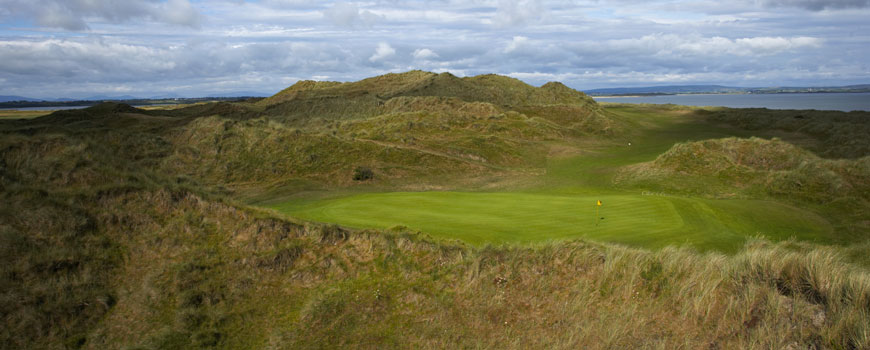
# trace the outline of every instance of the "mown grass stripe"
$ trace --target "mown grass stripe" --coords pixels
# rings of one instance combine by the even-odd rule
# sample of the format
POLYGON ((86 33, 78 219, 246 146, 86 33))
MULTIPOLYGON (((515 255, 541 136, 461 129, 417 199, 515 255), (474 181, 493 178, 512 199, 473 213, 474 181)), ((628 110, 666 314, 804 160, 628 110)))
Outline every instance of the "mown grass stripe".
POLYGON ((763 235, 775 239, 796 238, 825 241, 832 228, 826 221, 803 210, 774 202, 745 200, 736 201, 633 195, 579 195, 573 196, 530 193, 401 192, 390 193, 370 193, 320 201, 278 204, 273 208, 303 219, 334 223, 359 228, 388 228, 401 225, 436 236, 463 240, 474 244, 512 242, 535 242, 560 239, 583 238, 650 247, 659 247, 670 244, 690 244, 699 248, 732 251, 738 248, 748 236, 763 235), (595 217, 595 202, 600 199, 604 204, 595 217))

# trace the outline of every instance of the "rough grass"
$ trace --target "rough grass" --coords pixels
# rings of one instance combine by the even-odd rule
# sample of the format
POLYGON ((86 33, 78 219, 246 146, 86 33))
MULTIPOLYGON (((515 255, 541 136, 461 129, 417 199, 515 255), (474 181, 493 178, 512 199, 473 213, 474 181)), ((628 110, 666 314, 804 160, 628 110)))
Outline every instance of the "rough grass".
POLYGON ((858 158, 870 155, 870 144, 866 137, 870 132, 870 125, 867 121, 867 112, 856 111, 850 112, 823 111, 786 110, 750 109, 719 109, 711 111, 704 111, 705 117, 712 121, 723 122, 749 130, 779 130, 803 133, 811 136, 820 142, 805 145, 819 155, 828 158, 858 158))
MULTIPOLYGON (((4 303, 4 325, 0 340, 5 348, 138 348, 181 349, 204 348, 234 349, 265 348, 567 348, 863 348, 869 345, 870 275, 849 265, 837 250, 791 242, 775 244, 755 240, 734 257, 669 248, 654 252, 581 242, 568 242, 527 247, 469 247, 425 239, 412 234, 371 231, 349 232, 333 226, 299 225, 184 191, 121 191, 76 203, 41 220, 36 215, 13 221, 4 215, 4 237, 28 237, 36 231, 50 237, 67 230, 56 218, 63 212, 79 211, 93 221, 88 234, 78 234, 90 249, 82 252, 77 241, 54 241, 66 254, 12 245, 3 268, 3 299, 16 302, 4 303), (46 261, 47 270, 28 264, 46 261)), ((20 194, 39 208, 42 202, 20 194)))
POLYGON ((734 191, 756 194, 760 192, 826 203, 838 198, 852 196, 862 199, 870 198, 866 179, 870 178, 870 158, 834 161, 820 158, 809 152, 777 139, 767 140, 756 138, 745 139, 727 138, 678 144, 659 156, 652 162, 630 166, 617 181, 655 183, 670 190, 684 190, 699 194, 719 195, 731 188, 725 195, 734 195, 734 191), (673 181, 679 176, 685 181, 673 181))
POLYGON ((569 105, 584 106, 591 109, 598 109, 597 104, 590 98, 581 92, 569 88, 559 83, 549 83, 537 88, 524 83, 516 79, 497 75, 485 75, 463 78, 459 78, 447 73, 438 74, 419 71, 411 71, 405 73, 384 75, 355 82, 344 83, 303 81, 257 103, 266 114, 294 124, 304 124, 313 117, 331 120, 367 118, 379 114, 383 105, 392 98, 406 96, 452 97, 468 102, 483 102, 502 107, 541 105, 569 105))
POLYGON ((199 178, 209 183, 227 186, 267 186, 288 180, 311 179, 324 184, 345 185, 352 183, 353 169, 359 166, 367 166, 375 170, 377 180, 383 182, 392 178, 434 176, 445 173, 447 169, 468 173, 480 170, 480 166, 452 158, 410 149, 340 137, 330 133, 296 129, 263 119, 237 121, 219 117, 196 119, 170 138, 176 151, 164 160, 163 166, 168 172, 199 178))
POLYGON ((324 119, 310 119, 303 128, 280 118, 265 117, 245 119, 232 110, 227 112, 236 117, 215 116, 195 119, 170 135, 175 151, 164 163, 167 171, 230 187, 278 186, 287 179, 308 179, 332 186, 353 185, 351 171, 358 166, 367 166, 375 171, 374 183, 398 183, 411 178, 433 185, 449 184, 456 177, 475 178, 484 173, 501 173, 514 170, 541 169, 546 166, 547 142, 563 142, 590 135, 608 134, 617 128, 617 123, 588 108, 579 106, 527 107, 538 115, 531 117, 484 102, 466 102, 457 98, 431 96, 427 97, 395 97, 379 106, 373 117, 339 121, 324 119))

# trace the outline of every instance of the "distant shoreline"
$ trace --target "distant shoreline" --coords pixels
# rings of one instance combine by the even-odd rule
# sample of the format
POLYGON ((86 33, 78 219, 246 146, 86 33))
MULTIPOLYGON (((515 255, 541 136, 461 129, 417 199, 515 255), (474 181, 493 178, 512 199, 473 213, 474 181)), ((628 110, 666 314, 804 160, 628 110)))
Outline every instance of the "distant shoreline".
POLYGON ((260 97, 239 96, 241 97, 213 97, 191 98, 144 99, 112 100, 90 100, 68 101, 16 101, 0 102, 0 110, 55 110, 85 108, 93 106, 105 102, 111 102, 122 103, 138 107, 159 106, 189 104, 204 102, 238 102, 253 99, 260 99, 260 97))
POLYGON ((746 91, 722 92, 705 92, 663 93, 633 93, 600 95, 587 93, 588 96, 596 98, 645 97, 670 96, 691 96, 714 95, 772 95, 795 94, 833 94, 856 93, 865 93, 870 92, 870 90, 850 90, 846 91, 826 90, 821 90, 817 91, 746 91))

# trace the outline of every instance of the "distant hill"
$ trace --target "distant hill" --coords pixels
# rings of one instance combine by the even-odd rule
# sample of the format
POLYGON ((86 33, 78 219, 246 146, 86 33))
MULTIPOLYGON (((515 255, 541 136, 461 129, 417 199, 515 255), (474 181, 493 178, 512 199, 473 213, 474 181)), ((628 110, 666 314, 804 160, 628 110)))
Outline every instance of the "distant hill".
POLYGON ((104 101, 128 101, 151 100, 184 99, 224 98, 247 97, 268 97, 272 95, 271 93, 252 91, 233 91, 229 92, 206 94, 196 97, 188 97, 175 93, 169 93, 156 95, 147 97, 128 95, 94 95, 81 98, 69 98, 65 97, 47 98, 36 98, 14 95, 0 95, 0 103, 11 102, 55 102, 104 101))
POLYGON ((11 95, 0 95, 0 102, 22 101, 41 101, 43 100, 26 97, 11 95))
POLYGON ((301 81, 258 103, 265 111, 267 115, 278 116, 286 120, 310 120, 312 115, 325 119, 342 120, 370 117, 383 113, 383 106, 388 100, 398 97, 445 97, 454 98, 467 102, 489 103, 500 108, 511 109, 522 106, 561 105, 571 105, 591 113, 597 113, 598 105, 584 93, 572 89, 560 83, 551 82, 539 87, 535 87, 514 78, 492 74, 461 78, 448 73, 438 74, 420 71, 410 71, 403 73, 382 75, 354 82, 331 82, 301 81))
POLYGON ((746 88, 722 86, 720 85, 679 85, 677 86, 661 86, 639 87, 613 88, 594 89, 585 91, 587 94, 595 96, 610 95, 643 94, 676 94, 699 93, 732 93, 743 92, 746 88))
POLYGON ((95 95, 82 99, 85 100, 95 101, 108 100, 132 100, 137 99, 139 98, 131 95, 110 96, 108 95, 95 95))
POLYGON ((671 94, 703 94, 750 93, 814 93, 837 92, 870 92, 870 84, 863 84, 861 85, 838 86, 816 87, 734 87, 718 85, 680 85, 637 87, 628 87, 595 89, 584 91, 590 95, 595 96, 618 95, 648 95, 671 94))
POLYGON ((268 97, 273 95, 273 93, 260 92, 254 91, 234 91, 232 92, 216 93, 208 94, 208 97, 268 97))

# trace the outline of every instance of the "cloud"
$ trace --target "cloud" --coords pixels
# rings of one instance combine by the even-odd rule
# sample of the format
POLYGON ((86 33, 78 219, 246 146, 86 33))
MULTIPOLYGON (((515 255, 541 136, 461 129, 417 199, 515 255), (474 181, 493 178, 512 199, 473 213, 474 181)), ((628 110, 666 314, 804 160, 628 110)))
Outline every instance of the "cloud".
POLYGON ((340 2, 327 9, 323 13, 324 17, 328 19, 335 25, 349 27, 359 26, 370 27, 379 21, 383 19, 383 17, 375 14, 373 12, 366 10, 360 10, 355 4, 340 2))
POLYGON ((355 80, 384 73, 420 69, 466 75, 489 73, 511 74, 528 81, 559 80, 574 87, 602 87, 609 84, 682 82, 796 84, 811 77, 810 84, 840 85, 866 83, 870 77, 866 57, 870 56, 870 8, 832 12, 837 8, 861 6, 867 1, 803 2, 776 0, 740 0, 727 4, 710 0, 581 0, 534 1, 530 0, 373 0, 369 1, 259 0, 0 0, 0 94, 43 97, 78 96, 132 86, 133 92, 151 89, 156 96, 168 90, 201 96, 225 90, 276 91, 300 79, 328 76, 332 80, 355 80), (178 30, 177 25, 203 27, 200 31, 178 30))
POLYGON ((41 27, 60 28, 72 31, 80 31, 90 29, 86 20, 101 20, 113 23, 122 23, 137 19, 144 19, 152 21, 198 28, 201 24, 202 16, 188 0, 170 0, 163 2, 144 0, 115 1, 111 0, 3 0, 3 4, 11 16, 33 20, 41 27))
POLYGON ((364 61, 369 50, 349 51, 335 44, 300 42, 276 42, 237 44, 216 41, 176 45, 170 44, 148 45, 117 42, 112 38, 86 38, 34 40, 0 40, 0 78, 23 83, 3 86, 3 92, 15 92, 26 96, 49 97, 84 97, 98 93, 115 91, 115 87, 134 86, 138 96, 160 95, 167 91, 185 91, 187 96, 203 96, 213 92, 238 90, 251 91, 277 91, 297 80, 322 75, 346 76, 350 72, 362 70, 359 58, 364 61), (287 77, 297 77, 288 82, 287 77))
POLYGON ((518 26, 522 26, 540 19, 544 11, 544 7, 540 0, 499 0, 496 12, 492 20, 492 24, 499 28, 506 28, 518 26))
POLYGON ((722 55, 743 56, 765 56, 805 48, 817 48, 823 43, 822 39, 811 37, 794 37, 790 38, 778 37, 755 37, 731 39, 719 36, 709 37, 702 37, 694 35, 652 34, 638 38, 609 40, 602 43, 605 47, 613 51, 636 55, 655 55, 668 57, 691 56, 718 56, 722 55))
POLYGON ((79 31, 88 29, 88 26, 80 16, 76 16, 66 11, 56 4, 48 4, 41 13, 36 14, 36 21, 40 26, 62 28, 69 30, 79 31))
POLYGON ((504 50, 505 53, 511 53, 522 49, 527 46, 528 46, 529 42, 529 38, 522 36, 514 36, 512 40, 506 47, 504 50))
POLYGON ((385 42, 380 42, 375 52, 369 59, 369 61, 374 62, 381 61, 387 58, 394 56, 397 51, 389 45, 389 44, 385 42))
POLYGON ((199 13, 188 0, 169 0, 163 5, 158 7, 158 13, 154 14, 154 18, 167 23, 198 28, 201 22, 201 16, 199 13))
POLYGON ((870 0, 762 0, 762 4, 771 7, 794 7, 806 9, 812 11, 820 11, 828 9, 836 9, 865 8, 870 6, 870 0))
POLYGON ((418 49, 413 52, 412 55, 416 60, 432 60, 440 57, 439 56, 439 55, 431 50, 427 48, 422 48, 424 49, 418 49))

